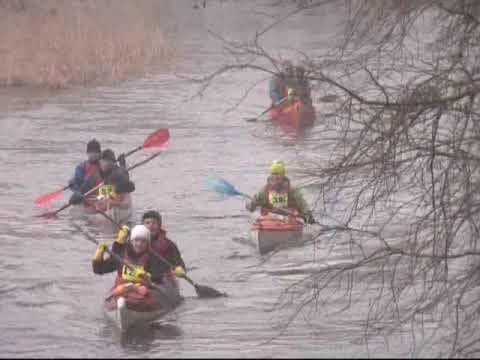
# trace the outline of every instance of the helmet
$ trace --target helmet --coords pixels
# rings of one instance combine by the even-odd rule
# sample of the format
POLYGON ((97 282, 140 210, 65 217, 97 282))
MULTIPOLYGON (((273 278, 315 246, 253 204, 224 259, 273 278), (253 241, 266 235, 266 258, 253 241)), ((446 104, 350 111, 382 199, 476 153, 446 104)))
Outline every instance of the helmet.
POLYGON ((143 238, 150 242, 151 235, 149 229, 144 225, 137 225, 132 228, 130 238, 132 241, 137 238, 143 238))
POLYGON ((91 139, 87 144, 87 153, 100 153, 101 151, 100 143, 95 139, 91 139))
POLYGON ((270 168, 272 176, 273 175, 285 175, 286 167, 284 162, 280 160, 274 160, 272 163, 270 168))

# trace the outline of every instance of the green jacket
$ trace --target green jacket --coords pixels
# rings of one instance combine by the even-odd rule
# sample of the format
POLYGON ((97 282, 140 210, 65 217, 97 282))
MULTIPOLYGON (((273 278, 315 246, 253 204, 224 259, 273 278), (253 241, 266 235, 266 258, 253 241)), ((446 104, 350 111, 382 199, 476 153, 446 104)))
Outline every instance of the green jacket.
MULTIPOLYGON (((308 216, 306 215, 311 212, 299 189, 291 188, 288 194, 288 208, 297 210, 302 216, 308 216)), ((253 199, 253 203, 256 208, 258 206, 266 208, 272 208, 272 205, 269 203, 267 187, 265 186, 261 191, 254 195, 253 199)))

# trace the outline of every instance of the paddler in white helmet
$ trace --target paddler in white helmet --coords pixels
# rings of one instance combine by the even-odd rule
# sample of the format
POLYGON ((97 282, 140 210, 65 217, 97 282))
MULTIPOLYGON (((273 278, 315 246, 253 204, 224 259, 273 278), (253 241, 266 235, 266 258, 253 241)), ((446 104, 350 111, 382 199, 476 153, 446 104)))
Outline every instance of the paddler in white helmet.
POLYGON ((115 285, 126 283, 162 283, 164 274, 169 271, 169 267, 165 264, 153 256, 150 252, 150 247, 151 233, 145 225, 136 225, 131 229, 130 236, 130 241, 121 243, 116 240, 112 246, 112 252, 120 256, 124 262, 131 264, 132 269, 116 260, 112 257, 103 257, 108 246, 103 242, 99 244, 92 263, 93 272, 100 275, 117 271, 117 277, 115 281, 115 285))

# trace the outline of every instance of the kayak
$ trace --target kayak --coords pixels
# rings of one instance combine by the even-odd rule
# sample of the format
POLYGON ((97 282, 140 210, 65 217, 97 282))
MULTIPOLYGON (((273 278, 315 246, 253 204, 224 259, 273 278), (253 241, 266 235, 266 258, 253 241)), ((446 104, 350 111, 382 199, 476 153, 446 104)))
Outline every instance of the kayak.
POLYGON ((120 202, 119 200, 114 204, 99 200, 94 196, 87 197, 86 201, 82 204, 72 206, 71 214, 75 217, 80 214, 89 216, 89 218, 93 216, 98 218, 101 222, 106 221, 102 215, 98 214, 97 209, 103 211, 118 223, 122 224, 126 224, 131 222, 133 215, 133 204, 130 194, 125 194, 120 202))
POLYGON ((164 279, 163 283, 156 286, 162 290, 162 292, 155 288, 148 288, 141 284, 121 284, 113 287, 109 292, 104 302, 104 311, 108 318, 122 331, 126 331, 135 326, 146 325, 158 319, 171 311, 179 305, 183 299, 179 290, 178 282, 173 274, 168 274, 164 279))
POLYGON ((278 247, 290 244, 298 243, 302 239, 304 223, 300 218, 292 217, 269 212, 264 215, 259 216, 251 228, 251 233, 253 240, 257 245, 260 254, 264 254, 273 250, 278 247))
POLYGON ((284 105, 284 104, 276 106, 271 109, 271 120, 275 123, 297 129, 302 128, 313 125, 315 118, 315 111, 312 105, 306 103, 300 99, 296 99, 291 103, 284 105))

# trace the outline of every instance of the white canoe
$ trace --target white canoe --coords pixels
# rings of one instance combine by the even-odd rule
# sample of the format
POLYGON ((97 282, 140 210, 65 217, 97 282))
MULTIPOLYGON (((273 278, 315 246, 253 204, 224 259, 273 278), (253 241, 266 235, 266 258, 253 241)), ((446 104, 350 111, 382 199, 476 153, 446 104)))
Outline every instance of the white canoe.
MULTIPOLYGON (((132 222, 134 213, 132 200, 130 194, 126 194, 124 201, 120 206, 116 206, 105 209, 105 213, 112 218, 119 224, 127 224, 132 222)), ((109 220, 104 218, 101 214, 98 214, 95 208, 94 204, 95 202, 90 198, 86 206, 85 204, 77 205, 71 207, 71 215, 74 217, 86 216, 93 221, 102 223, 109 220)))
POLYGON ((251 229, 252 240, 256 243, 260 254, 265 254, 277 248, 299 243, 302 239, 304 223, 298 218, 271 213, 267 213, 266 215, 262 215, 256 220, 251 229))
MULTIPOLYGON (((162 293, 154 288, 149 289, 152 296, 148 304, 143 304, 140 302, 131 303, 128 296, 112 296, 106 299, 104 303, 104 309, 107 316, 121 331, 126 331, 134 326, 145 325, 154 321, 167 314, 180 304, 183 299, 179 291, 178 284, 175 279, 172 280, 165 280, 163 284, 156 285, 162 289, 162 293)), ((165 279, 170 279, 170 276, 165 279)))

